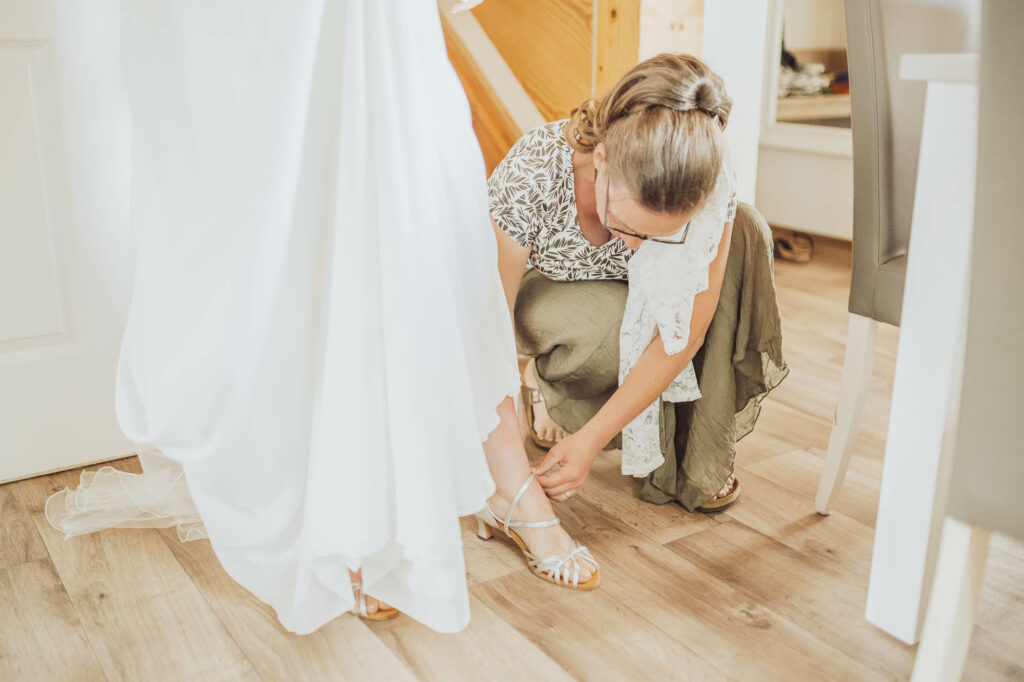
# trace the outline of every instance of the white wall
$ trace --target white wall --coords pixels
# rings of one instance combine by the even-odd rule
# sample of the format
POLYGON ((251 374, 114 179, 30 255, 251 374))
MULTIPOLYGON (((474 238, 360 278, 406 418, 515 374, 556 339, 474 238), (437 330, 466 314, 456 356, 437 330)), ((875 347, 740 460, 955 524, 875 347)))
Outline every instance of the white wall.
POLYGON ((733 100, 733 109, 726 132, 738 181, 740 200, 753 203, 755 198, 764 78, 766 36, 768 31, 769 0, 707 0, 704 7, 704 15, 702 59, 724 79, 728 92, 733 100))

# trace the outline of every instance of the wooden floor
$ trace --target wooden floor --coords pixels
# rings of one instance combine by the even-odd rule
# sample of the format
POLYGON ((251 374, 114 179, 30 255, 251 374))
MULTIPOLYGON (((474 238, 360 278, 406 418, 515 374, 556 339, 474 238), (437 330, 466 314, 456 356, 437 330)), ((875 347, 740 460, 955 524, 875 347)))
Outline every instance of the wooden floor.
MULTIPOLYGON (((510 543, 477 541, 471 523, 463 523, 472 601, 472 624, 460 635, 441 636, 405 617, 373 626, 344 615, 308 637, 284 632, 270 611, 225 575, 206 541, 181 544, 173 530, 114 530, 66 541, 46 523, 41 507, 50 493, 78 482, 75 471, 0 486, 0 680, 331 680, 335 679, 522 680, 612 679, 859 680, 908 678, 915 652, 865 622, 863 615, 897 333, 883 327, 865 425, 839 506, 827 519, 814 514, 812 503, 837 394, 844 345, 849 251, 835 247, 821 249, 811 265, 777 264, 791 376, 767 399, 757 430, 740 444, 738 473, 745 491, 738 505, 716 518, 637 502, 632 482, 619 476, 614 454, 600 459, 586 492, 558 507, 567 529, 591 548, 602 564, 603 584, 597 592, 579 594, 545 584, 526 570, 510 543)), ((1024 548, 1018 543, 995 537, 965 676, 968 680, 1024 679, 1024 548)), ((120 461, 121 468, 138 471, 137 459, 120 461)))

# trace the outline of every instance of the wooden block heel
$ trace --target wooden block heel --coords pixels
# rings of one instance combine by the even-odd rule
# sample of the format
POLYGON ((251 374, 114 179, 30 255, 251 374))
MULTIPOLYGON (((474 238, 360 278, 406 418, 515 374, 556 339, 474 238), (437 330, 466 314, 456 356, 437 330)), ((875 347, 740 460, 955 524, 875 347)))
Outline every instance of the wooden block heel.
POLYGON ((476 516, 478 524, 478 537, 483 540, 490 540, 493 536, 493 530, 489 524, 479 515, 476 516))

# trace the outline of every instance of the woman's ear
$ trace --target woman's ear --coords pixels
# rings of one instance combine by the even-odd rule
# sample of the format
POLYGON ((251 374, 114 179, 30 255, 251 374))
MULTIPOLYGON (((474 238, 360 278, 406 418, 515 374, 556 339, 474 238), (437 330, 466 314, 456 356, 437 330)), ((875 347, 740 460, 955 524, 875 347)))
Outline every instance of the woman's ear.
POLYGON ((599 142, 594 149, 592 159, 596 170, 599 172, 603 171, 607 162, 607 151, 603 142, 599 142))

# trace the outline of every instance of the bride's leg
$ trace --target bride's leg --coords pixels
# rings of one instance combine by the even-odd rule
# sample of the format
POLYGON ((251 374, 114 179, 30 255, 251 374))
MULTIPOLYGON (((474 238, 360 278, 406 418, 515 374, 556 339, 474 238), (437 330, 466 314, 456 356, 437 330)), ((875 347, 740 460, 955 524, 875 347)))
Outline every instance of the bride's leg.
MULTIPOLYGON (((391 610, 393 607, 382 601, 376 599, 368 595, 365 596, 367 613, 372 614, 380 610, 391 610)), ((362 583, 361 570, 357 571, 353 571, 349 570, 350 580, 353 584, 362 583)))
MULTIPOLYGON (((489 501, 491 508, 500 516, 506 512, 511 501, 531 472, 525 449, 523 444, 513 400, 507 397, 498 408, 500 423, 483 444, 491 473, 498 490, 489 501)), ((544 528, 520 528, 516 529, 533 554, 543 557, 568 552, 570 548, 571 537, 559 526, 544 528)), ((515 521, 541 521, 554 518, 555 514, 548 499, 535 479, 518 503, 515 521)), ((594 567, 584 560, 581 564, 580 582, 587 581, 594 567)))

